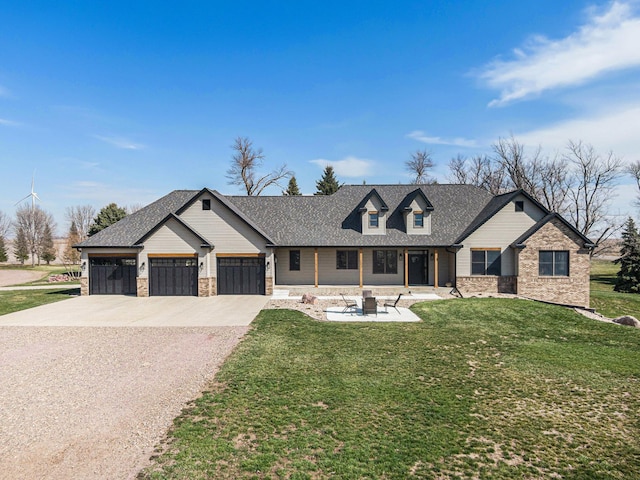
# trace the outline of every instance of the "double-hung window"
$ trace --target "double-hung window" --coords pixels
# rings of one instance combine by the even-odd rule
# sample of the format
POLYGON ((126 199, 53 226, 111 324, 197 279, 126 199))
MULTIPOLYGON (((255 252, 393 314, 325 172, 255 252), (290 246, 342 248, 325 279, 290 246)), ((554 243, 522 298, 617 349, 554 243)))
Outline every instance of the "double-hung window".
POLYGON ((358 269, 358 250, 337 250, 336 255, 336 269, 340 270, 343 269, 358 269))
POLYGON ((569 251, 539 251, 539 276, 569 276, 569 251))
POLYGON ((424 226, 424 213, 422 212, 414 212, 414 228, 423 228, 424 226))
POLYGON ((368 214, 369 220, 369 228, 378 228, 379 226, 379 219, 378 212, 371 212, 368 214))
POLYGON ((397 250, 373 250, 373 274, 397 274, 397 250))
POLYGON ((472 275, 480 275, 501 276, 501 253, 500 249, 472 249, 471 254, 471 271, 472 275))

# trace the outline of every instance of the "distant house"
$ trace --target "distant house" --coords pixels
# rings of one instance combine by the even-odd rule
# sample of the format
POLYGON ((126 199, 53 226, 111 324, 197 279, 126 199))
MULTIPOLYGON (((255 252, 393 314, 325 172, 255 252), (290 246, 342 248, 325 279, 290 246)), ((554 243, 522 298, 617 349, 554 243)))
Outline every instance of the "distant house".
POLYGON ((311 290, 328 286, 392 286, 408 288, 412 286, 456 287, 460 292, 509 293, 561 303, 585 306, 589 304, 589 251, 594 245, 559 215, 550 212, 528 194, 520 190, 496 196, 472 185, 346 185, 330 196, 226 196, 212 190, 174 191, 76 246, 82 251, 82 294, 182 295, 271 294, 275 286, 306 286, 311 290))

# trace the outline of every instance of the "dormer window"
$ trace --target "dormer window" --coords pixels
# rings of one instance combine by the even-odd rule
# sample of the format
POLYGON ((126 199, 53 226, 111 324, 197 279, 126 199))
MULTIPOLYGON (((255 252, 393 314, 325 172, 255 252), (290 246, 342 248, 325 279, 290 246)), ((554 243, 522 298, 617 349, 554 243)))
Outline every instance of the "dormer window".
POLYGON ((378 212, 369 212, 368 216, 369 220, 369 228, 378 228, 379 224, 379 219, 378 212))
POLYGON ((515 210, 516 212, 520 212, 524 211, 524 202, 522 201, 515 201, 515 210))
POLYGON ((416 211, 418 212, 414 212, 414 228, 423 228, 424 226, 424 213, 421 211, 416 211))
POLYGON ((209 199, 203 199, 202 202, 202 210, 211 210, 211 200, 209 199))

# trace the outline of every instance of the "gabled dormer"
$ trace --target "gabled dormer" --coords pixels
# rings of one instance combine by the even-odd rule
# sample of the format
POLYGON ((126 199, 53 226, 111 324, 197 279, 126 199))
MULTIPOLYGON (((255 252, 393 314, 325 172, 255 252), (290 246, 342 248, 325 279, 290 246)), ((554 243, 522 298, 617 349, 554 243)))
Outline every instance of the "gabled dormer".
POLYGON ((406 196, 402 204, 402 211, 407 234, 422 235, 431 235, 431 213, 435 209, 421 189, 416 189, 406 196))
POLYGON ((387 215, 389 208, 382 198, 375 189, 372 189, 362 201, 358 210, 361 216, 361 230, 363 235, 386 235, 386 230, 387 215))

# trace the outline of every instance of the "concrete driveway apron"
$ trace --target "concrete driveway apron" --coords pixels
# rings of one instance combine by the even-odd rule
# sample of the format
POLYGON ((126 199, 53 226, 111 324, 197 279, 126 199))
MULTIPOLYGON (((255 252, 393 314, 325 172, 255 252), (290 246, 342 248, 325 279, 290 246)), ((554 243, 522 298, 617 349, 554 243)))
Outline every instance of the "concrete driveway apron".
POLYGON ((219 326, 248 326, 270 299, 265 296, 229 296, 210 297, 151 297, 143 298, 124 296, 89 296, 79 297, 22 311, 0 316, 0 326, 70 326, 74 327, 91 326, 109 327, 130 326, 155 326, 196 327, 219 326))

